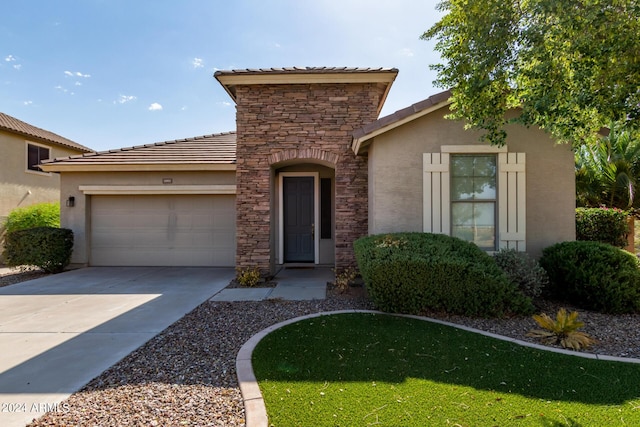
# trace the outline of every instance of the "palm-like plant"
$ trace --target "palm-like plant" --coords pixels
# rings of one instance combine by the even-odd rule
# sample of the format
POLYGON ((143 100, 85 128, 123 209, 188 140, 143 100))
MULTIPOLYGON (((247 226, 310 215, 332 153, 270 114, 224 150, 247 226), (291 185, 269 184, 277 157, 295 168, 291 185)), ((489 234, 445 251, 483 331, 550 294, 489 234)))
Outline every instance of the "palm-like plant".
POLYGON ((576 168, 576 184, 577 202, 579 206, 594 207, 603 205, 625 209, 640 205, 640 201, 635 197, 636 189, 640 182, 640 141, 636 139, 627 131, 619 131, 615 124, 611 126, 609 135, 602 138, 594 144, 583 145, 577 149, 575 154, 576 168))
POLYGON ((558 313, 555 320, 546 314, 535 315, 531 316, 542 329, 532 330, 526 336, 539 338, 546 344, 559 344, 565 348, 570 348, 577 350, 587 347, 596 342, 590 336, 577 330, 585 324, 577 320, 578 314, 577 310, 568 314, 565 308, 561 308, 558 313))

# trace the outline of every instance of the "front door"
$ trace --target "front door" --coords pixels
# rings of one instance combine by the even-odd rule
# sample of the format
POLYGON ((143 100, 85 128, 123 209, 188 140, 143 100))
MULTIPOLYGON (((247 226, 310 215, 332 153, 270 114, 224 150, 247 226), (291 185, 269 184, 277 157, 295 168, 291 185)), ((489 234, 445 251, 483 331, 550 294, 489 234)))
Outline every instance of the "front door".
POLYGON ((315 262, 314 246, 315 248, 314 238, 314 176, 284 176, 283 181, 283 214, 284 236, 284 262, 315 262))

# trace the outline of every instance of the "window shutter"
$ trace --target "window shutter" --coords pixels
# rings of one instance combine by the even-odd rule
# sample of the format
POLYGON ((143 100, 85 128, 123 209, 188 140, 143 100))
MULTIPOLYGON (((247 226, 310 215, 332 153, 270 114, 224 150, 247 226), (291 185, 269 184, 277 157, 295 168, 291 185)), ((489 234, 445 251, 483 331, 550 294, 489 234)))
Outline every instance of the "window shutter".
POLYGON ((499 174, 498 183, 499 192, 498 196, 499 212, 498 222, 499 232, 498 240, 500 250, 505 248, 526 251, 526 206, 525 153, 498 153, 498 170, 499 174))
POLYGON ((450 189, 449 166, 449 153, 423 153, 423 231, 426 232, 450 235, 450 189))

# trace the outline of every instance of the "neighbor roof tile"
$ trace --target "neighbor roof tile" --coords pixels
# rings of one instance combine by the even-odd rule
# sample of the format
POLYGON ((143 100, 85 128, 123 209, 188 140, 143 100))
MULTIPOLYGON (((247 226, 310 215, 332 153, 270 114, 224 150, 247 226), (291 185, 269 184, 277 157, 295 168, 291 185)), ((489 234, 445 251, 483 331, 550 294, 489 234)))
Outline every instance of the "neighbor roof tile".
POLYGON ((91 149, 54 133, 34 126, 6 114, 0 112, 0 130, 3 130, 44 141, 85 152, 91 152, 91 149))

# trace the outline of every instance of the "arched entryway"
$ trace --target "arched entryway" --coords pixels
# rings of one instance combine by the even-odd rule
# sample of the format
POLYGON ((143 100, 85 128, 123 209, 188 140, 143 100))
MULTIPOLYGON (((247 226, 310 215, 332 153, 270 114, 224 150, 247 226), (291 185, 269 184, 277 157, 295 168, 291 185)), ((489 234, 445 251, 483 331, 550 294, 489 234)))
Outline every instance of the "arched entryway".
POLYGON ((295 264, 335 265, 335 170, 333 164, 323 159, 294 157, 285 159, 280 157, 281 161, 272 165, 273 210, 272 223, 275 263, 288 265, 295 264))

